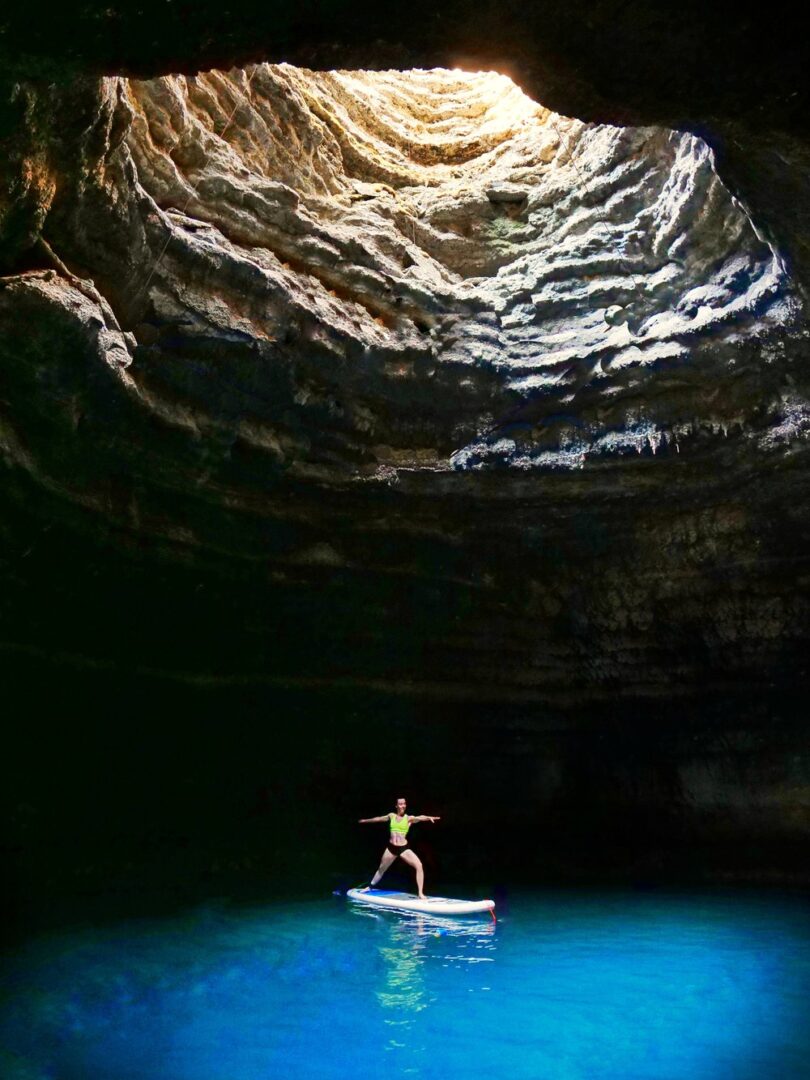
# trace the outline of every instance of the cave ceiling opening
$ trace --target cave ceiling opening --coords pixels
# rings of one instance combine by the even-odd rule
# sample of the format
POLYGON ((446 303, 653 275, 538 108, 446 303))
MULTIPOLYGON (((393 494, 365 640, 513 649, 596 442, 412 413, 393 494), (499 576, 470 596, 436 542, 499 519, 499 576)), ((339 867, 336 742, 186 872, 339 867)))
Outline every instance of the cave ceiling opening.
MULTIPOLYGON (((794 470, 810 432, 810 410, 802 360, 806 337, 800 276, 768 222, 725 182, 712 141, 686 128, 596 122, 555 113, 497 71, 319 69, 264 62, 228 69, 140 78, 106 75, 79 80, 53 108, 34 86, 16 88, 31 134, 23 164, 39 232, 35 266, 4 277, 0 314, 7 320, 3 456, 20 482, 9 497, 74 536, 112 544, 122 562, 113 577, 149 582, 156 567, 172 576, 172 619, 210 627, 210 643, 183 652, 183 634, 139 640, 134 650, 151 669, 228 670, 281 679, 346 677, 408 686, 426 668, 467 694, 458 672, 472 669, 498 693, 569 693, 571 687, 671 685, 672 671, 721 670, 731 650, 741 665, 778 654, 784 627, 799 626, 803 609, 781 578, 766 616, 744 589, 714 611, 694 644, 695 596, 723 587, 703 570, 732 539, 747 567, 776 541, 762 532, 777 485, 749 481, 774 465, 794 470), (225 608, 263 596, 267 605, 244 623, 226 660, 215 590, 225 608), (343 588, 353 591, 349 634, 336 614, 343 588), (742 481, 759 501, 755 510, 735 504, 742 481), (687 560, 676 573, 660 557, 665 548, 687 560), (270 627, 283 627, 291 652, 278 651, 270 627), (395 626, 402 604, 421 613, 395 626), (322 620, 321 590, 336 601, 322 620), (329 648, 311 648, 322 626, 329 648), (209 602, 197 621, 198 589, 209 602)), ((116 650, 115 637, 92 628, 78 647, 93 656, 116 650)), ((31 639, 44 632, 32 611, 31 639)))
MULTIPOLYGON (((506 460, 520 467, 575 467, 594 451, 627 452, 688 438, 696 422, 681 393, 673 409, 669 390, 716 377, 723 393, 709 421, 730 427, 741 422, 733 372, 736 356, 754 350, 796 319, 798 305, 785 266, 717 176, 709 147, 697 136, 656 127, 629 128, 587 123, 556 115, 528 97, 503 73, 451 71, 314 71, 262 63, 249 69, 116 82, 120 107, 129 110, 125 204, 141 218, 124 252, 107 245, 111 301, 143 352, 130 377, 159 368, 179 351, 249 343, 268 363, 297 369, 288 387, 295 402, 317 406, 335 438, 384 467, 432 460, 433 467, 478 468, 506 460), (351 392, 364 379, 368 393, 351 392)), ((262 378, 254 374, 259 410, 262 378)))

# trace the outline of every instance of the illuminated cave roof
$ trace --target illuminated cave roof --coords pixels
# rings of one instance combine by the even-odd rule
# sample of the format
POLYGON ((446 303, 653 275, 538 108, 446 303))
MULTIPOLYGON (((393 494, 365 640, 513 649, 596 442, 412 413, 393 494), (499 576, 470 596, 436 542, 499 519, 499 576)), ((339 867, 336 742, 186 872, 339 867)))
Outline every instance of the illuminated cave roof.
MULTIPOLYGON (((462 403, 457 443, 445 431, 438 456, 460 468, 508 457, 523 466, 576 464, 599 443, 595 412, 655 385, 658 404, 634 412, 628 444, 686 436, 695 417, 666 405, 667 389, 698 369, 729 386, 711 421, 737 423, 732 355, 795 317, 796 305, 781 264, 714 173, 711 151, 694 135, 658 129, 592 125, 555 115, 529 99, 505 75, 454 71, 318 72, 265 63, 251 69, 121 84, 134 115, 126 144, 135 168, 130 181, 143 218, 128 270, 139 288, 127 299, 133 331, 155 353, 181 324, 184 339, 210 343, 244 336, 268 348, 267 363, 295 359, 340 398, 342 385, 368 375, 384 398, 393 392, 416 410, 426 382, 440 370, 464 401, 466 386, 490 399, 475 431, 462 403), (532 437, 504 440, 501 419, 526 401, 532 437), (562 413, 577 414, 577 436, 566 421, 543 421, 562 413), (173 284, 182 267, 182 294, 173 284)), ((337 416, 337 428, 364 442, 374 424, 371 401, 356 415, 337 416)), ((322 397, 309 380, 297 398, 322 397)), ((389 431, 375 445, 397 445, 397 435, 389 431)), ((629 425, 627 410, 611 427, 629 425)))
POLYGON ((393 688, 399 691, 568 702, 618 693, 668 694, 732 672, 766 674, 806 648, 807 602, 794 574, 804 555, 806 529, 780 524, 801 512, 810 416, 798 274, 771 237, 787 220, 771 212, 769 232, 720 182, 708 144, 688 132, 591 124, 550 113, 498 75, 431 72, 319 72, 263 63, 255 68, 135 81, 113 76, 83 82, 55 103, 28 87, 26 182, 43 224, 37 264, 5 276, 0 294, 4 383, 0 419, 12 560, 3 582, 17 647, 109 658, 153 670, 393 688))

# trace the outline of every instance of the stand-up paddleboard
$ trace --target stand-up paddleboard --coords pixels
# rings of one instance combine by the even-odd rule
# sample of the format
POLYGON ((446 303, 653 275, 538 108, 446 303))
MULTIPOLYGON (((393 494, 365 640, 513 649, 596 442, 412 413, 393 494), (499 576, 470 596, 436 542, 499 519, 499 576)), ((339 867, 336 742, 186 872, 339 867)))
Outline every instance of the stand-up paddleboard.
POLYGON ((439 915, 461 915, 482 912, 494 912, 495 903, 492 899, 468 900, 429 896, 422 900, 415 895, 402 892, 373 889, 368 890, 354 888, 347 890, 346 896, 353 901, 373 906, 397 910, 439 915))

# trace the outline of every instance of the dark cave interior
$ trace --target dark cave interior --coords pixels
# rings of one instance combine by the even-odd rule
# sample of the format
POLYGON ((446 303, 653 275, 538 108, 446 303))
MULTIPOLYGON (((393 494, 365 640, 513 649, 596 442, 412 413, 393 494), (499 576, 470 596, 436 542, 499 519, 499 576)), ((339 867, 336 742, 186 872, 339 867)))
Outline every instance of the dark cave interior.
MULTIPOLYGON (((361 878, 376 856, 377 838, 354 827, 358 815, 381 813, 404 790, 416 812, 442 813, 442 828, 420 837, 425 865, 439 880, 497 891, 522 883, 630 884, 641 889, 677 882, 806 886, 810 793, 807 699, 810 386, 805 305, 810 275, 810 144, 806 41, 785 6, 634 2, 381 4, 123 3, 64 3, 52 19, 22 6, 0 15, 0 271, 0 618, 7 729, 3 788, 7 931, 181 907, 207 896, 251 897, 338 888, 361 878), (417 182, 409 174, 390 193, 350 138, 323 119, 324 72, 450 67, 504 71, 545 110, 584 126, 581 162, 597 125, 669 129, 708 148, 688 254, 638 262, 655 314, 696 319, 682 295, 721 275, 704 338, 676 327, 674 351, 638 358, 609 339, 592 362, 588 335, 605 329, 588 289, 599 268, 526 286, 489 311, 489 280, 506 281, 523 243, 543 253, 552 197, 521 204, 511 178, 495 197, 429 209, 420 246, 395 215, 417 182), (344 170, 307 173, 296 190, 273 179, 281 152, 263 162, 224 142, 223 103, 161 79, 255 64, 308 68, 322 98, 284 71, 266 74, 265 100, 279 104, 285 91, 344 170), (560 333, 581 315, 589 378, 565 356, 545 386, 518 384, 536 369, 499 367, 511 334, 560 333), (406 300, 418 313, 407 326, 387 297, 388 256, 409 244, 406 300), (261 210, 228 177, 223 162, 261 176, 261 210), (459 326, 502 335, 469 362, 459 326), (157 265, 166 234, 174 245, 140 298, 128 283, 157 265), (655 294, 665 262, 682 270, 688 285, 655 294), (207 189, 200 132, 210 134, 219 171, 207 189), (182 200, 193 181, 206 194, 181 221, 182 200), (334 216, 315 180, 345 199, 334 216), (195 235, 206 227, 215 238, 207 255, 195 235), (479 251, 498 243, 497 270, 479 251), (748 307, 736 301, 766 281, 748 307)), ((650 214, 617 188, 595 202, 650 214)), ((566 204, 588 233, 588 202, 566 204)), ((573 252, 584 260, 603 254, 592 238, 573 252)))

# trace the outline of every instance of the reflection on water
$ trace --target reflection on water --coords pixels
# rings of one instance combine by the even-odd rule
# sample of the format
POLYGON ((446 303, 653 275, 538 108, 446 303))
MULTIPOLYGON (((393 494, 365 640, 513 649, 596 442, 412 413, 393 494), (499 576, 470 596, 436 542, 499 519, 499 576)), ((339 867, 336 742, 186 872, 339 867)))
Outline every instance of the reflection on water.
POLYGON ((387 966, 384 988, 377 990, 376 996, 381 1005, 396 1012, 396 1018, 386 1018, 386 1023, 401 1026, 408 1026, 412 1020, 407 1014, 422 1011, 427 1005, 421 968, 424 962, 424 944, 410 934, 392 926, 389 932, 390 944, 377 947, 387 966))
POLYGON ((422 1039, 413 1039, 416 1015, 435 1003, 438 995, 425 989, 425 961, 440 960, 442 967, 460 963, 494 962, 494 956, 466 956, 467 950, 488 950, 495 953, 495 925, 489 917, 453 918, 412 913, 352 909, 355 915, 375 920, 383 933, 383 939, 376 947, 384 962, 383 983, 374 993, 382 1008, 391 1012, 383 1018, 384 1024, 394 1029, 384 1049, 391 1051, 400 1051, 413 1062, 403 1073, 418 1074, 417 1062, 427 1047, 422 1039), (441 954, 427 947, 442 938, 447 938, 447 947, 441 954))

